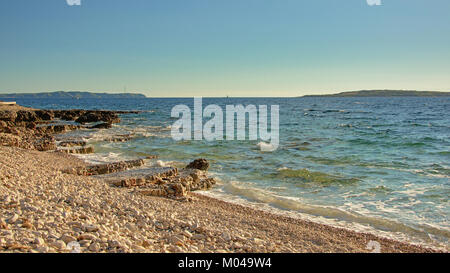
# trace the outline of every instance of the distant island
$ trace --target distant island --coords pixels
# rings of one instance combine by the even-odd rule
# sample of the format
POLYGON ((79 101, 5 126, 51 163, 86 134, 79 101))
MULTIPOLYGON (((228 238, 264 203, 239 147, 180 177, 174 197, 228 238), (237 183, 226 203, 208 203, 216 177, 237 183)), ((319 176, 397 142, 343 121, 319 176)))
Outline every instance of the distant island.
POLYGON ((50 98, 57 99, 100 99, 105 98, 114 99, 137 98, 146 98, 146 96, 142 94, 130 93, 95 93, 91 92, 71 91, 58 91, 56 92, 30 93, 22 93, 0 94, 0 99, 25 99, 29 98, 36 99, 50 98))
POLYGON ((315 95, 306 95, 302 97, 450 97, 450 92, 426 91, 404 90, 362 90, 360 91, 355 91, 343 92, 335 94, 315 95))

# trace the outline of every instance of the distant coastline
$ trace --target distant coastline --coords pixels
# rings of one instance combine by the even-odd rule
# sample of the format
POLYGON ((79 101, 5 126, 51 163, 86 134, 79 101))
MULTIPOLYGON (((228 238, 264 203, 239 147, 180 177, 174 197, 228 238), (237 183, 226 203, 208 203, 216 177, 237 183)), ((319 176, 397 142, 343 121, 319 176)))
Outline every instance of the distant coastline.
POLYGON ((107 98, 113 99, 136 98, 146 98, 146 96, 142 94, 134 93, 96 93, 92 92, 70 91, 57 91, 55 92, 29 93, 20 93, 0 94, 0 99, 25 99, 29 98, 38 99, 46 98, 61 99, 96 99, 107 98))
POLYGON ((338 93, 334 94, 314 95, 306 95, 301 97, 450 97, 450 92, 430 91, 403 90, 361 90, 359 91, 351 91, 338 93))

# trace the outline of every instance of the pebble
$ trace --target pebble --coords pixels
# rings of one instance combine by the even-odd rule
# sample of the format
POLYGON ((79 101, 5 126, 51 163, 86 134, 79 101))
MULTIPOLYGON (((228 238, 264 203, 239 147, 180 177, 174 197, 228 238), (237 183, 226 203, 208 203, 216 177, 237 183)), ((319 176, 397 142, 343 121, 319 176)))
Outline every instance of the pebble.
POLYGON ((8 229, 7 223, 2 219, 0 217, 0 229, 8 229))
POLYGON ((98 243, 94 243, 90 245, 88 249, 93 252, 98 252, 100 249, 100 244, 98 243))
POLYGON ((93 241, 97 239, 98 238, 94 235, 89 233, 84 233, 79 236, 78 237, 78 238, 80 241, 85 240, 93 241))
POLYGON ((183 245, 184 241, 182 236, 174 235, 170 237, 169 241, 171 244, 178 245, 183 245))
POLYGON ((42 237, 37 237, 36 239, 35 237, 34 244, 35 244, 39 246, 42 245, 46 244, 45 243, 44 239, 40 238, 42 237))
POLYGON ((222 233, 221 237, 226 241, 230 241, 231 239, 231 235, 230 237, 229 233, 225 232, 223 233, 222 233))
POLYGON ((41 245, 43 246, 39 246, 36 248, 37 252, 41 253, 45 253, 49 252, 49 247, 45 245, 41 245))
POLYGON ((65 243, 67 244, 74 241, 78 241, 77 240, 75 237, 65 234, 59 239, 61 240, 65 243))
POLYGON ((51 242, 51 246, 57 249, 58 250, 64 250, 66 248, 66 244, 61 240, 57 240, 59 241, 56 241, 52 243, 51 242))
POLYGON ((196 234, 192 236, 192 239, 197 240, 203 240, 207 237, 205 235, 201 234, 196 234))
POLYGON ((193 236, 192 233, 188 232, 190 231, 184 230, 183 230, 182 234, 188 238, 191 238, 193 236))
POLYGON ((14 224, 19 218, 20 217, 16 214, 14 214, 14 215, 9 218, 8 218, 7 222, 10 224, 14 224))
POLYGON ((99 230, 99 227, 95 225, 89 224, 84 224, 82 227, 83 230, 87 232, 95 232, 99 230))

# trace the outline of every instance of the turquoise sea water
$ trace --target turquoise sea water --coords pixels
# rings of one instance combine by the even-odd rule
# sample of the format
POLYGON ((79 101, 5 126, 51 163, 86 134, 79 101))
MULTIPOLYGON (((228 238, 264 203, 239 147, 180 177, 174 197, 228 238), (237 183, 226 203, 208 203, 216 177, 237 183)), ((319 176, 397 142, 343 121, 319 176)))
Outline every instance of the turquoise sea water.
POLYGON ((280 105, 280 146, 275 152, 262 152, 257 144, 261 141, 173 141, 170 135, 171 125, 177 120, 170 117, 171 108, 178 104, 187 104, 193 109, 193 99, 85 100, 18 100, 21 105, 51 109, 67 109, 72 108, 122 110, 144 110, 139 114, 122 115, 122 122, 111 129, 91 132, 80 131, 69 134, 85 137, 95 148, 96 154, 83 156, 87 160, 93 162, 112 161, 151 154, 157 154, 160 158, 147 164, 183 166, 191 160, 200 157, 208 159, 211 163, 211 173, 221 180, 209 194, 221 198, 287 214, 354 229, 373 232, 389 237, 437 246, 449 247, 450 229, 450 98, 426 98, 399 97, 395 98, 203 98, 203 105, 218 104, 224 108, 228 104, 280 105), (120 143, 112 143, 100 141, 105 135, 131 133, 137 136, 131 141, 120 143))

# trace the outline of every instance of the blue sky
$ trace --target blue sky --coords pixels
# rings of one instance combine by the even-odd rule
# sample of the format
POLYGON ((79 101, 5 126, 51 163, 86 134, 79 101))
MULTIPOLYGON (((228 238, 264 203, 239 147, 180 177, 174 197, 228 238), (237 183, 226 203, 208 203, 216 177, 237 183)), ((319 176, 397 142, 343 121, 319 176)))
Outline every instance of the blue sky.
POLYGON ((122 92, 139 92, 158 97, 193 96, 293 96, 365 89, 406 89, 450 91, 450 0, 382 0, 382 6, 370 6, 363 0, 134 0, 81 0, 82 6, 68 6, 65 0, 30 1, 26 0, 0 0, 0 92, 37 92, 63 90, 122 92))

